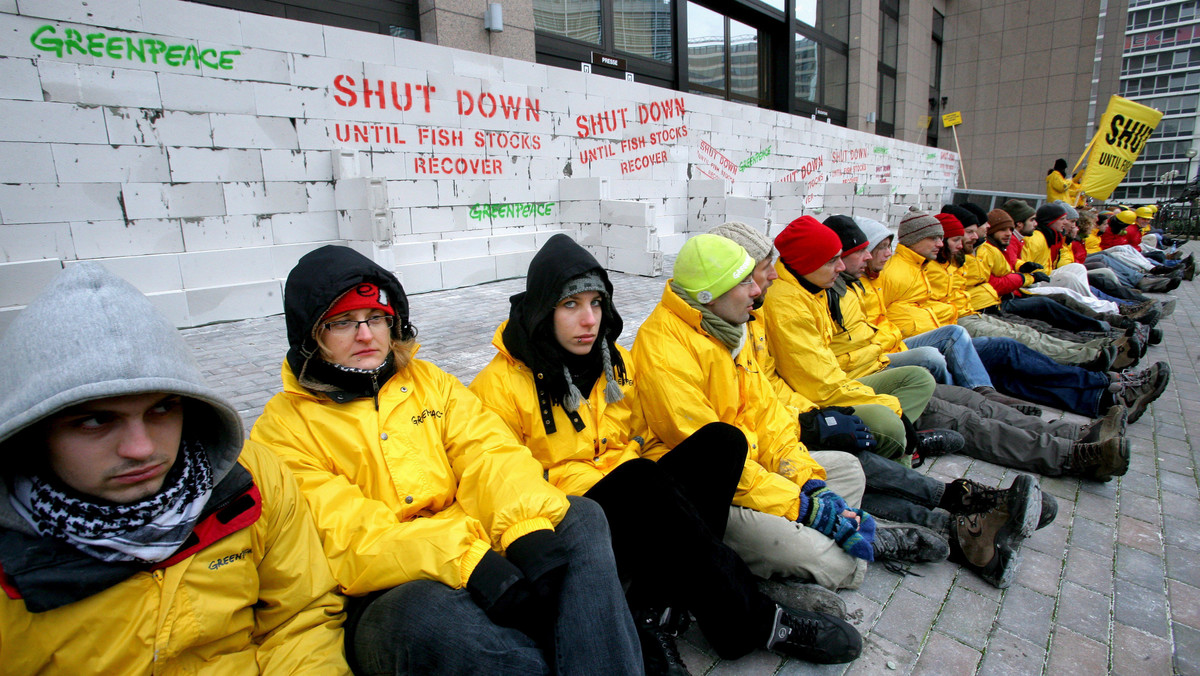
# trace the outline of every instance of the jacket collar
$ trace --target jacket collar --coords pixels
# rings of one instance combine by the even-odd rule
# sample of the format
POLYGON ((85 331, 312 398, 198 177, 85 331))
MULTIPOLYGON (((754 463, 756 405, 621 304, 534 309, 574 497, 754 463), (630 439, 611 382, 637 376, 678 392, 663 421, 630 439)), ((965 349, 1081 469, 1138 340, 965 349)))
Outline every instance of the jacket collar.
POLYGON ((893 257, 912 265, 920 267, 924 267, 931 262, 929 258, 924 257, 905 245, 898 245, 893 257))

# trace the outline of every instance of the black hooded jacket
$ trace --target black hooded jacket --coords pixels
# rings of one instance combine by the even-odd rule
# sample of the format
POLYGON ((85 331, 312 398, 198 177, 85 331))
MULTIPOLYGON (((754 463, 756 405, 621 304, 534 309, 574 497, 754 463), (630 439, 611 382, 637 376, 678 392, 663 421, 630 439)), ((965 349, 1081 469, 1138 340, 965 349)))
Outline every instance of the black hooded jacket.
POLYGON ((511 297, 509 319, 502 335, 505 348, 533 371, 539 385, 545 388, 553 403, 560 405, 569 388, 562 370, 566 363, 565 352, 554 338, 553 313, 561 291, 569 280, 594 270, 602 279, 606 290, 602 308, 602 319, 598 337, 587 359, 593 363, 597 374, 600 369, 600 346, 602 341, 608 344, 615 374, 620 380, 625 378, 624 365, 614 343, 623 329, 623 323, 612 302, 613 288, 606 271, 592 255, 566 235, 560 233, 552 236, 533 258, 528 271, 526 290, 511 297))
POLYGON ((392 329, 393 338, 404 339, 415 337, 416 332, 409 322, 409 306, 404 291, 395 275, 356 251, 345 246, 327 245, 308 253, 301 258, 289 274, 284 289, 284 306, 289 347, 287 359, 292 372, 303 382, 303 376, 312 358, 320 353, 315 337, 315 327, 342 294, 358 284, 368 282, 375 284, 387 293, 389 305, 395 310, 396 321, 392 329))

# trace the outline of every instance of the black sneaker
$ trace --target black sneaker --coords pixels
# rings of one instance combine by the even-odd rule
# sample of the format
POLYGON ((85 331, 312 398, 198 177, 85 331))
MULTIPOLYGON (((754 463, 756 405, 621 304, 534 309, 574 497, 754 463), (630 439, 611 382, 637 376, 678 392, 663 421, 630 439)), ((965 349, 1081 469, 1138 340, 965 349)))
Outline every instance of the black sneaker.
POLYGON ((634 614, 636 628, 642 650, 644 669, 647 676, 691 676, 678 651, 675 634, 667 628, 673 611, 669 608, 663 610, 645 609, 634 614))
POLYGON ((1124 386, 1116 395, 1119 402, 1128 408, 1128 422, 1132 424, 1138 420, 1146 410, 1148 406, 1162 394, 1169 382, 1171 371, 1169 364, 1165 362, 1158 362, 1150 367, 1131 375, 1141 381, 1138 385, 1124 386))
POLYGON ((849 663, 861 654, 863 640, 857 630, 845 621, 823 614, 777 606, 771 636, 767 644, 767 649, 788 656, 819 664, 849 663))
POLYGON ((960 452, 965 446, 965 439, 959 432, 948 429, 935 428, 917 431, 917 447, 915 451, 925 458, 934 457, 960 452))
POLYGON ((947 559, 949 553, 949 546, 946 540, 931 529, 909 523, 898 523, 886 521, 876 518, 876 532, 873 544, 874 556, 877 561, 894 561, 912 563, 934 562, 947 559))

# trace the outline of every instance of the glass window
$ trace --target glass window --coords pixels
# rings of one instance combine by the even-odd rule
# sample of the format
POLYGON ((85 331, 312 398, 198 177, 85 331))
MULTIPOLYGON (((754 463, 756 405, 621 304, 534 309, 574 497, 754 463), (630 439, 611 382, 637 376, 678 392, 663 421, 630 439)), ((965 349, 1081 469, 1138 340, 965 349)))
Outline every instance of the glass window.
POLYGON ((759 99, 759 43, 758 32, 754 27, 729 19, 730 35, 730 90, 732 94, 750 98, 755 100, 759 99))
POLYGON ((818 4, 817 0, 796 0, 795 9, 795 16, 796 20, 814 28, 819 27, 818 20, 818 4))
POLYGON ((825 58, 825 67, 823 75, 824 93, 823 104, 841 110, 845 110, 847 106, 847 92, 848 60, 846 55, 836 50, 829 48, 824 48, 822 52, 825 58))
POLYGON ((600 0, 534 0, 533 7, 536 30, 599 45, 602 39, 601 6, 600 0))
POLYGON ((640 56, 669 63, 673 61, 672 50, 672 13, 670 0, 613 0, 614 26, 614 45, 615 49, 640 56))
POLYGON ((690 2, 687 7, 688 75, 690 85, 701 85, 725 91, 725 17, 718 13, 690 2))
POLYGON ((881 123, 889 125, 894 125, 895 121, 896 97, 896 78, 890 75, 880 74, 879 101, 879 105, 878 116, 881 123))
POLYGON ((796 97, 801 100, 821 104, 820 91, 820 61, 819 57, 821 48, 816 42, 801 35, 796 35, 795 51, 796 81, 796 97))
POLYGON ((881 16, 880 44, 881 48, 880 61, 884 64, 894 68, 898 65, 899 24, 898 18, 884 12, 881 16))

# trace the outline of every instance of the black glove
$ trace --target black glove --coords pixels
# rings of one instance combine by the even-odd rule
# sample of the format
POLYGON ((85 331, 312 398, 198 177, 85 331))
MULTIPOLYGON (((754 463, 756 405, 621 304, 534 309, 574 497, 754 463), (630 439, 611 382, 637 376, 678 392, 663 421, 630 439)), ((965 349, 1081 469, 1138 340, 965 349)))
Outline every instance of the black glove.
POLYGON ((1050 282, 1051 280, 1050 276, 1043 272, 1039 271, 1035 271, 1030 273, 1033 278, 1035 282, 1050 282))
POLYGON ((1035 271, 1044 269, 1044 266, 1038 263, 1034 262, 1026 262, 1018 268, 1018 272, 1025 274, 1030 274, 1035 271))
POLYGON ((808 447, 832 450, 841 450, 853 453, 874 450, 877 445, 876 439, 864 422, 857 416, 850 407, 830 407, 800 414, 801 441, 808 447))
MULTIPOLYGON (((554 623, 558 616, 558 604, 563 580, 567 571, 568 560, 566 547, 554 531, 542 529, 532 532, 513 541, 506 550, 507 560, 520 569, 529 585, 531 598, 528 610, 533 614, 543 630, 549 630, 552 637, 554 623)), ((537 635, 529 634, 537 639, 537 635)))
POLYGON ((477 565, 466 585, 472 598, 496 625, 518 629, 528 634, 526 627, 531 615, 530 610, 532 595, 531 586, 517 566, 493 550, 488 550, 477 565))

